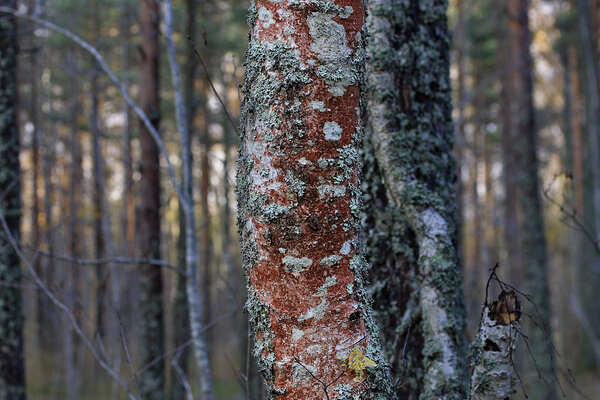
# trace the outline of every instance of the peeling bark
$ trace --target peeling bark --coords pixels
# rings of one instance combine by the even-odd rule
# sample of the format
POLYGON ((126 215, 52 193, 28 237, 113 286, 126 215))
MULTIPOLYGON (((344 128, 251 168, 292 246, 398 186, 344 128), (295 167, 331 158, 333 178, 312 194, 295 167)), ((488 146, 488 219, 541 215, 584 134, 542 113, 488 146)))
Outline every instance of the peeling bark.
POLYGON ((473 372, 471 377, 470 400, 505 400, 510 398, 513 393, 513 386, 512 373, 514 368, 512 359, 516 346, 517 335, 520 325, 520 306, 513 293, 502 292, 499 299, 491 305, 484 308, 477 338, 472 346, 473 354, 473 372))
POLYGON ((462 287, 456 247, 456 215, 454 189, 455 163, 452 154, 452 134, 449 71, 449 38, 445 13, 447 5, 445 1, 418 1, 372 0, 368 2, 370 12, 369 21, 369 117, 377 162, 382 172, 391 201, 397 206, 414 231, 419 249, 418 262, 419 305, 421 309, 424 342, 423 349, 424 383, 420 399, 464 399, 466 394, 465 374, 466 368, 463 332, 465 321, 462 287))
POLYGON ((238 224, 242 240, 242 261, 247 274, 248 290, 247 308, 256 338, 254 352, 266 382, 270 399, 388 399, 391 391, 389 371, 380 354, 377 331, 365 287, 366 269, 359 238, 361 195, 359 188, 359 147, 361 139, 361 86, 364 58, 363 37, 364 4, 358 0, 330 2, 270 1, 254 1, 250 18, 250 43, 247 56, 237 190, 239 202, 238 224), (368 370, 363 381, 342 365, 355 346, 378 365, 368 370))

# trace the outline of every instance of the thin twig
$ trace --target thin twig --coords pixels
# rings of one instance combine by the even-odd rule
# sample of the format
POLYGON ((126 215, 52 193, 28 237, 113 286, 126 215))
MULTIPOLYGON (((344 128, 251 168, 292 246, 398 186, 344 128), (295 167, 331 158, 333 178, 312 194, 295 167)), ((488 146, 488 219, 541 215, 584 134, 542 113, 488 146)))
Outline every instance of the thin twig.
POLYGON ((126 336, 125 336, 123 324, 121 320, 119 315, 117 315, 119 321, 120 333, 121 338, 126 355, 127 360, 131 370, 136 383, 136 385, 140 394, 140 398, 142 392, 136 371, 132 362, 129 350, 127 345, 126 336))
POLYGON ((239 122, 235 122, 234 118, 230 114, 227 107, 218 93, 212 81, 207 67, 199 53, 198 49, 190 36, 187 36, 187 38, 190 42, 195 55, 203 68, 208 82, 215 95, 222 106, 227 118, 234 130, 238 129, 239 122))
POLYGON ((173 367, 177 373, 186 392, 187 400, 194 400, 193 393, 191 387, 184 370, 181 367, 178 362, 181 356, 183 349, 180 349, 172 360, 171 363, 173 367))
POLYGON ((93 56, 100 67, 120 92, 125 101, 140 119, 151 135, 155 142, 160 152, 164 157, 170 179, 181 201, 185 201, 181 187, 176 177, 175 171, 173 166, 169 159, 169 155, 157 129, 154 126, 146 114, 131 97, 120 81, 112 71, 102 56, 96 48, 72 32, 53 23, 47 20, 30 15, 8 7, 0 7, 0 12, 6 13, 35 23, 63 35, 77 44, 93 56))
MULTIPOLYGON (((90 351, 99 364, 109 375, 115 381, 128 393, 130 399, 134 400, 138 399, 129 389, 127 384, 121 380, 117 373, 104 361, 96 349, 84 333, 70 309, 51 292, 40 278, 32 265, 32 261, 26 258, 19 247, 9 227, 1 208, 0 210, 0 220, 8 239, 18 256, 25 264, 29 272, 38 286, 42 289, 48 298, 60 309, 65 312, 75 332, 90 351)), ((37 256, 37 253, 33 258, 34 260, 37 256)), ((0 7, 1 12, 3 7, 0 7)))

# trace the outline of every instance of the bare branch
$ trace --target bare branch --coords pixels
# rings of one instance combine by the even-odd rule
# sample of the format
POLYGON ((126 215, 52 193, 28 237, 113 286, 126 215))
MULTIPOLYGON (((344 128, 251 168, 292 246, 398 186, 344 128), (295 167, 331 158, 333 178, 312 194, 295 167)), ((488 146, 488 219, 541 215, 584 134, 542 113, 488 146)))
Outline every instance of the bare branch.
MULTIPOLYGON (((28 270, 35 282, 52 302, 65 313, 71 324, 75 332, 90 351, 99 364, 109 375, 116 382, 127 392, 130 399, 137 400, 137 397, 129 390, 128 386, 108 364, 103 360, 98 351, 84 333, 70 309, 54 295, 40 278, 33 266, 31 261, 24 256, 7 224, 4 214, 0 208, 0 221, 10 243, 19 257, 25 264, 28 270)), ((1 7, 0 11, 3 11, 1 7)))
POLYGON ((131 97, 128 92, 110 68, 102 56, 96 48, 72 32, 53 23, 44 19, 30 15, 8 7, 0 7, 0 12, 11 14, 18 18, 24 19, 45 27, 70 39, 92 55, 100 67, 118 89, 126 102, 140 119, 151 135, 165 160, 171 181, 180 199, 184 201, 183 193, 180 185, 176 177, 174 168, 168 157, 168 153, 159 133, 146 114, 131 97))

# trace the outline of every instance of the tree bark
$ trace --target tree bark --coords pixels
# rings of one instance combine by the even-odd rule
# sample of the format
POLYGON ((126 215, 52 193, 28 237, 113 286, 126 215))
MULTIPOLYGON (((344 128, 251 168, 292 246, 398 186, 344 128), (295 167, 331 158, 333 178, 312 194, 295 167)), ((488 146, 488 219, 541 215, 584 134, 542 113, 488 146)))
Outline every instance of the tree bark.
POLYGON ((413 229, 419 249, 418 261, 419 303, 423 320, 424 345, 423 349, 424 383, 420 398, 464 399, 466 394, 466 371, 464 334, 465 315, 461 279, 456 250, 455 165, 452 155, 452 135, 449 69, 449 36, 447 31, 446 4, 443 0, 426 3, 415 1, 396 3, 390 0, 373 0, 368 2, 370 11, 369 22, 370 33, 368 74, 369 90, 369 120, 372 128, 375 153, 392 202, 398 207, 413 229), (396 40, 400 40, 401 58, 395 57, 394 45, 396 40), (402 24, 396 27, 390 18, 391 10, 402 24))
POLYGON ((491 304, 486 304, 482 316, 477 337, 471 347, 473 354, 472 360, 473 370, 470 387, 469 400, 505 400, 510 398, 513 393, 513 382, 512 378, 513 366, 513 356, 515 351, 517 336, 520 326, 520 305, 513 292, 503 292, 498 299, 491 304))
POLYGON ((379 349, 377 328, 373 318, 365 285, 366 269, 359 238, 360 225, 359 150, 361 132, 360 85, 364 60, 363 39, 364 6, 362 1, 343 2, 344 6, 329 2, 300 3, 286 0, 276 3, 266 0, 254 1, 250 16, 251 28, 247 61, 242 118, 243 133, 238 164, 238 224, 242 240, 242 262, 247 274, 248 290, 247 308, 256 339, 254 349, 271 399, 346 399, 356 397, 363 399, 388 399, 392 388, 388 369, 379 349), (358 369, 358 373, 341 365, 359 351, 375 361, 376 367, 358 369))
POLYGON ((526 313, 535 317, 537 324, 527 323, 530 350, 537 366, 536 368, 531 361, 526 374, 530 384, 538 386, 531 394, 533 399, 543 399, 550 400, 555 398, 554 381, 555 377, 553 356, 552 352, 550 319, 551 315, 547 267, 546 245, 539 188, 536 129, 533 100, 533 87, 532 64, 530 50, 530 36, 528 20, 528 0, 509 0, 507 6, 509 46, 518 47, 518 57, 512 61, 516 63, 513 79, 518 91, 513 94, 516 103, 510 109, 516 111, 516 138, 519 172, 518 179, 523 217, 521 225, 522 239, 522 262, 526 291, 531 297, 536 309, 530 303, 525 306, 526 313), (542 384, 537 384, 539 374, 546 382, 542 384))
MULTIPOLYGON (((140 136, 142 156, 141 161, 139 239, 140 256, 156 259, 160 258, 160 186, 159 153, 157 145, 145 126, 141 123, 140 136)), ((140 58, 140 106, 149 117, 154 127, 158 127, 160 119, 159 97, 159 9, 156 0, 141 0, 140 5, 140 33, 141 37, 140 58)), ((140 286, 140 309, 141 319, 139 328, 140 336, 140 352, 142 366, 162 356, 164 352, 163 305, 161 269, 151 265, 142 265, 141 269, 140 286)), ((141 396, 145 399, 164 399, 164 362, 159 360, 141 376, 141 396)))
POLYGON ((184 212, 185 224, 185 242, 186 292, 188 307, 188 315, 196 364, 199 380, 200 397, 205 400, 212 400, 214 395, 211 372, 207 349, 202 315, 204 299, 197 280, 197 264, 198 260, 196 228, 194 210, 194 199, 192 181, 192 159, 189 150, 191 145, 190 134, 181 80, 181 75, 173 41, 173 25, 172 6, 170 0, 163 0, 163 7, 165 18, 165 25, 169 63, 175 95, 176 122, 180 134, 183 182, 182 189, 178 191, 180 203, 184 212))
MULTIPOLYGON (((5 217, 9 228, 12 234, 19 238, 21 217, 20 182, 20 167, 19 162, 20 144, 17 120, 17 87, 16 83, 17 53, 17 34, 15 17, 0 13, 0 144, 0 197, 0 210, 5 217)), ((20 284, 21 280, 21 267, 19 257, 6 238, 4 232, 0 237, 0 281, 2 285, 0 289, 0 399, 11 400, 22 400, 26 399, 25 390, 23 335, 23 316, 20 284)), ((1 0, 0 5, 15 8, 16 0, 1 0)))

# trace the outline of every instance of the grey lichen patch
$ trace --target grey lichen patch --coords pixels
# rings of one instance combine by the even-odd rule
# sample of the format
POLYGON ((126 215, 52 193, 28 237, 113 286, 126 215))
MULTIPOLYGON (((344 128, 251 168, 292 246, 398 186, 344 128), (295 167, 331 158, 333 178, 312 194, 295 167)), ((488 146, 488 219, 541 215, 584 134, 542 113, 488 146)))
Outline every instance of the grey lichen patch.
POLYGON ((354 168, 358 166, 360 161, 358 149, 353 145, 346 145, 339 149, 338 150, 338 156, 336 160, 337 165, 340 171, 340 180, 348 180, 354 173, 354 168))
POLYGON ((345 241, 347 242, 344 242, 341 249, 340 248, 340 253, 344 255, 348 255, 350 253, 351 249, 351 242, 349 241, 345 241))
POLYGON ((320 263, 321 266, 330 266, 339 264, 342 258, 341 256, 337 255, 333 255, 326 257, 321 260, 320 263))
POLYGON ((313 344, 309 346, 308 346, 305 351, 306 353, 314 355, 320 354, 323 350, 323 346, 318 344, 313 344))
POLYGON ((334 276, 328 276, 325 281, 325 283, 321 286, 319 288, 312 296, 315 297, 325 297, 327 294, 327 289, 337 283, 337 278, 334 276))
POLYGON ((343 25, 339 24, 332 20, 333 14, 325 12, 314 12, 306 18, 310 34, 313 39, 311 49, 322 63, 317 69, 317 75, 325 80, 330 86, 330 92, 335 96, 341 96, 345 91, 345 87, 358 83, 357 76, 353 68, 352 62, 352 51, 348 46, 345 29, 343 25))
POLYGON ((336 163, 336 160, 331 158, 321 158, 317 160, 317 165, 318 163, 319 168, 324 169, 328 169, 328 168, 336 163))
POLYGON ((290 172, 289 171, 285 178, 285 181, 289 188, 291 192, 295 194, 298 198, 304 196, 305 191, 306 183, 301 180, 297 178, 290 172))
POLYGON ((342 185, 330 185, 327 184, 323 185, 319 185, 317 188, 319 195, 320 199, 327 198, 337 198, 345 196, 346 192, 346 187, 342 185))
POLYGON ((261 22, 262 27, 264 28, 268 28, 275 23, 274 18, 273 20, 273 15, 270 11, 263 7, 262 7, 258 9, 258 18, 261 22))
POLYGON ((301 272, 306 268, 312 265, 313 261, 309 258, 305 257, 300 258, 289 256, 285 256, 282 261, 284 264, 287 271, 295 274, 299 274, 301 272))
POLYGON ((303 322, 309 319, 314 318, 315 320, 319 320, 323 318, 328 307, 329 307, 329 303, 323 298, 320 304, 314 307, 309 309, 305 314, 301 315, 298 319, 299 322, 303 322))
POLYGON ((328 276, 323 284, 317 290, 311 297, 322 297, 321 302, 316 306, 309 309, 305 314, 301 315, 298 319, 301 323, 309 319, 313 318, 318 321, 324 317, 325 313, 329 306, 329 301, 328 303, 326 299, 328 291, 328 288, 336 284, 338 279, 334 276, 328 276))
POLYGON ((297 341, 303 337, 304 335, 304 331, 301 330, 296 328, 293 328, 292 331, 292 339, 293 341, 297 341))
POLYGON ((296 206, 295 204, 289 205, 281 205, 276 203, 272 203, 267 205, 262 208, 261 213, 264 221, 268 223, 273 221, 282 216, 288 214, 291 209, 296 206))
POLYGON ((343 131, 339 124, 333 121, 327 121, 329 122, 325 122, 323 130, 324 135, 326 140, 331 141, 337 141, 341 139, 343 131))
POLYGON ((325 103, 322 101, 311 101, 310 103, 310 107, 319 111, 323 112, 327 111, 324 106, 325 106, 325 103))
POLYGON ((313 379, 311 375, 317 373, 316 369, 314 366, 302 364, 295 362, 292 367, 292 380, 299 382, 307 382, 313 379))

